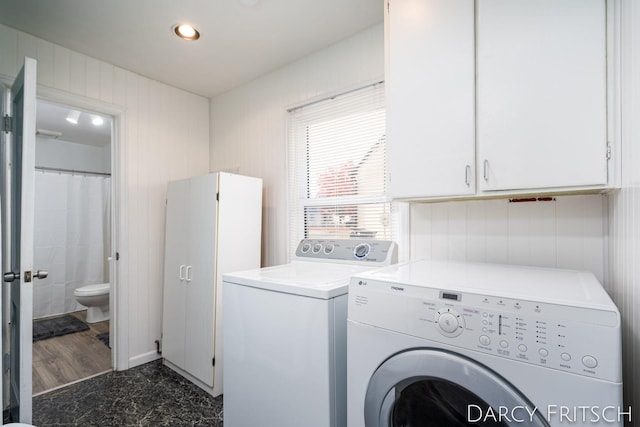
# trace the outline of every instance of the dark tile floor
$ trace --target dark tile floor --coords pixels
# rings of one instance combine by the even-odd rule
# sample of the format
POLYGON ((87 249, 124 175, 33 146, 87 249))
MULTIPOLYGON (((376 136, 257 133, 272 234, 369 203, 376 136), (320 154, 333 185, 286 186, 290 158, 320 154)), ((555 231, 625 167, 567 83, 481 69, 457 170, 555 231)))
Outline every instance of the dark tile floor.
POLYGON ((155 361, 126 371, 112 372, 54 391, 33 398, 33 424, 39 427, 58 426, 205 426, 219 427, 223 426, 222 396, 214 398, 170 369, 162 365, 161 361, 155 361))

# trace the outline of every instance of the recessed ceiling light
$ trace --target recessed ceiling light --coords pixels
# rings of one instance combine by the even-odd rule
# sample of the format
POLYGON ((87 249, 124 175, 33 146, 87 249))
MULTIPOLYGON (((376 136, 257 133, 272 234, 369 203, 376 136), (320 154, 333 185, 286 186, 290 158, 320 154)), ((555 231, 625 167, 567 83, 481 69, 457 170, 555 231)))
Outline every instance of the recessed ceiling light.
POLYGON ((192 26, 188 24, 176 24, 173 28, 176 35, 182 39, 192 41, 200 39, 200 33, 192 26))
POLYGON ((99 126, 103 124, 104 122, 103 118, 99 116, 95 115, 93 116, 92 117, 92 124, 95 126, 99 126))
POLYGON ((73 124, 78 124, 78 120, 80 115, 80 112, 75 110, 70 110, 65 120, 73 124))

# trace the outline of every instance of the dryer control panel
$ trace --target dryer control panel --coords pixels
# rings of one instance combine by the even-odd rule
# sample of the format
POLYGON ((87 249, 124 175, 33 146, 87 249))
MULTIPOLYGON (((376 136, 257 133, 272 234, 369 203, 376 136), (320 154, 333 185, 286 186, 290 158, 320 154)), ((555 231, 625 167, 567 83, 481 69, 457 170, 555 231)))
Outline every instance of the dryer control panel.
POLYGON ((349 304, 348 311, 350 320, 453 346, 582 375, 613 381, 621 381, 620 357, 620 317, 617 309, 601 307, 583 307, 481 293, 465 290, 456 290, 449 286, 439 289, 436 283, 421 286, 375 279, 373 274, 352 278, 349 290, 349 304))
POLYGON ((303 239, 298 245, 295 255, 296 259, 308 261, 319 261, 353 263, 359 262, 375 264, 371 266, 385 266, 397 263, 397 246, 393 241, 377 240, 343 239, 303 239))

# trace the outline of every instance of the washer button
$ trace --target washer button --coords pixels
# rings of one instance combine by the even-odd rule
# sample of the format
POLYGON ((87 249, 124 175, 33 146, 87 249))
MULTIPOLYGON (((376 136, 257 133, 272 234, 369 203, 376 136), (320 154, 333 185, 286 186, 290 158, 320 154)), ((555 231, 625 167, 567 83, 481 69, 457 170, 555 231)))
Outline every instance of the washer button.
POLYGON ((327 244, 324 249, 324 253, 328 255, 332 253, 334 250, 334 245, 332 244, 327 244))
POLYGON ((544 348, 540 348, 538 351, 540 356, 543 357, 547 357, 549 354, 548 350, 544 348))
POLYGON ((488 336, 484 335, 481 335, 479 338, 479 342, 483 345, 487 346, 490 345, 491 341, 491 340, 488 336))
POLYGON ((318 243, 313 246, 312 251, 315 254, 319 254, 322 249, 322 244, 318 243))
POLYGON ((518 350, 523 353, 527 351, 527 349, 528 349, 526 345, 522 344, 521 344, 519 345, 518 346, 518 350))
POLYGON ((570 361, 571 359, 571 355, 568 353, 562 353, 561 355, 561 359, 564 361, 570 361))
POLYGON ((582 358, 582 363, 583 363, 585 367, 593 369, 594 368, 598 366, 598 362, 596 358, 592 356, 588 355, 587 355, 582 358))
POLYGON ((500 342, 500 346, 503 348, 508 348, 509 344, 506 340, 501 340, 500 342))

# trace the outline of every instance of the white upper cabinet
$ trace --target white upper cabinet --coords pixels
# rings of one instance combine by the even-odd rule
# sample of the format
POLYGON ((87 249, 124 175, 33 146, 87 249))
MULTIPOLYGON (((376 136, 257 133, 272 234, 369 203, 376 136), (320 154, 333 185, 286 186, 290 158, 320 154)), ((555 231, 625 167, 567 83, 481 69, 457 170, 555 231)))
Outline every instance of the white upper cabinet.
POLYGON ((387 23, 387 121, 390 191, 391 197, 406 198, 426 196, 444 196, 474 193, 475 156, 474 87, 474 0, 394 0, 390 5, 387 23))
POLYGON ((391 0, 386 15, 387 106, 390 195, 394 198, 419 199, 594 190, 606 189, 610 184, 607 139, 607 19, 606 0, 391 0))
POLYGON ((478 0, 477 5, 477 126, 478 180, 480 190, 500 190, 603 186, 607 184, 606 40, 605 0, 478 0))

